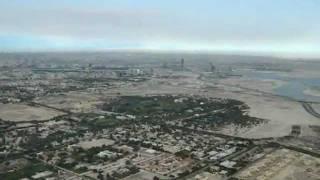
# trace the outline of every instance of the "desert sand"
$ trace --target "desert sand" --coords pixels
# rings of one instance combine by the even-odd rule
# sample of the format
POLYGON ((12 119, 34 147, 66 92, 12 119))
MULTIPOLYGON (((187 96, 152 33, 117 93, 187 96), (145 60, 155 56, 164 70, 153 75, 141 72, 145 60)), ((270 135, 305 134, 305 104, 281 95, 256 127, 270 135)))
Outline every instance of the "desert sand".
POLYGON ((13 122, 22 121, 31 121, 35 120, 39 121, 43 120, 47 120, 60 115, 64 114, 64 113, 54 110, 42 107, 35 107, 23 104, 0 104, 0 118, 7 121, 15 121, 13 122))

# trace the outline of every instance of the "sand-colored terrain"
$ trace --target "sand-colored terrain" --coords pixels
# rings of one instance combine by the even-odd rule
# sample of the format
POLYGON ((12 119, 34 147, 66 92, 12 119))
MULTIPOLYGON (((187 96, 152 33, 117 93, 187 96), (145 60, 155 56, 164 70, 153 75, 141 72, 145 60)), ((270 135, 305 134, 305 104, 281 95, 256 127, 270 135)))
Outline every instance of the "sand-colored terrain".
POLYGON ((293 180, 299 180, 303 179, 308 180, 316 180, 320 179, 320 159, 312 156, 293 151, 285 149, 281 149, 267 155, 262 159, 252 164, 246 168, 242 170, 235 175, 234 176, 242 180, 248 179, 271 180, 286 180, 284 179, 293 180))
POLYGON ((74 112, 90 112, 94 110, 97 104, 100 104, 102 101, 101 96, 98 95, 98 94, 86 92, 69 92, 69 93, 53 95, 42 97, 36 99, 35 102, 47 105, 53 107, 68 110, 74 112))
POLYGON ((15 121, 13 122, 22 121, 29 121, 38 120, 36 121, 46 120, 50 119, 56 116, 63 115, 63 113, 52 109, 41 107, 35 107, 23 104, 0 104, 0 118, 7 121, 15 121))
POLYGON ((91 139, 93 140, 83 141, 78 144, 78 145, 84 149, 89 149, 93 147, 100 147, 104 145, 109 146, 109 145, 113 145, 114 143, 114 141, 109 139, 91 139))
POLYGON ((320 120, 306 112, 303 108, 300 103, 276 98, 267 98, 246 98, 245 102, 249 105, 250 109, 249 114, 252 116, 261 118, 269 120, 268 123, 262 125, 257 127, 253 128, 246 133, 241 136, 248 137, 271 137, 284 136, 289 134, 291 130, 291 125, 320 125, 320 120))
POLYGON ((312 104, 313 109, 317 112, 320 113, 320 104, 312 104))
POLYGON ((289 135, 291 130, 291 125, 320 125, 320 119, 313 116, 306 112, 300 103, 298 102, 276 96, 261 94, 243 90, 239 92, 226 91, 224 87, 224 91, 222 90, 218 90, 210 92, 209 95, 215 97, 236 99, 244 102, 250 107, 249 111, 249 115, 251 116, 268 120, 268 122, 252 128, 248 129, 237 129, 237 131, 234 131, 235 135, 251 138, 278 137, 289 135))
POLYGON ((274 89, 278 88, 286 84, 286 81, 271 79, 266 79, 260 80, 248 78, 232 77, 231 78, 223 79, 219 80, 219 83, 221 83, 225 85, 236 86, 237 88, 237 86, 250 89, 257 90, 265 92, 272 93, 274 89))

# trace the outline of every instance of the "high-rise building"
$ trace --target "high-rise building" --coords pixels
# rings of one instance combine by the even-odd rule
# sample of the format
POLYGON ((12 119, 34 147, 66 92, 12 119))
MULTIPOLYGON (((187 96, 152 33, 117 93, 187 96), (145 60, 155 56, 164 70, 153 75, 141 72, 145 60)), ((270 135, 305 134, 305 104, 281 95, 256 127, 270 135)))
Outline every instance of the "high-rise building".
POLYGON ((184 58, 182 58, 181 61, 181 70, 184 70, 184 58))
POLYGON ((215 70, 216 69, 214 65, 212 64, 214 63, 210 63, 211 69, 212 74, 215 70))

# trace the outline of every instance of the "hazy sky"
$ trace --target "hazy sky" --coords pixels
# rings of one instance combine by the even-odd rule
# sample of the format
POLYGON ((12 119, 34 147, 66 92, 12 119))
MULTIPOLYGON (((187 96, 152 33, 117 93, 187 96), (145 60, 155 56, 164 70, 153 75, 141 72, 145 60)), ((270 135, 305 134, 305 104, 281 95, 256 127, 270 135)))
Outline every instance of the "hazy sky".
POLYGON ((133 49, 168 50, 196 50, 226 52, 263 53, 290 56, 320 56, 320 0, 189 0, 77 0, 0 0, 0 51, 75 50, 133 49))

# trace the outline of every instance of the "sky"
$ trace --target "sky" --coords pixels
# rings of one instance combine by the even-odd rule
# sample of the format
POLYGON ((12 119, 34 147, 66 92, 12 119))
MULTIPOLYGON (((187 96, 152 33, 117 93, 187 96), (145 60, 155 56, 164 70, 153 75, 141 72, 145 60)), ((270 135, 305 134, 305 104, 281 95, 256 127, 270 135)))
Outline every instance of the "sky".
POLYGON ((320 0, 314 0, 103 0, 40 0, 0 0, 0 52, 7 51, 72 51, 91 50, 95 51, 106 50, 135 50, 170 51, 204 51, 208 52, 264 54, 299 57, 320 57, 320 0))

